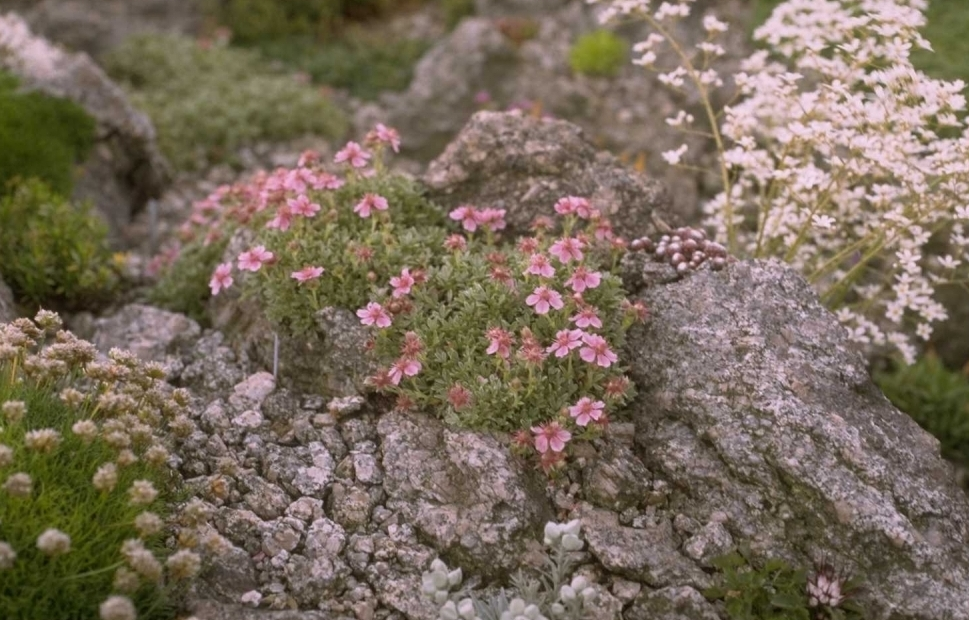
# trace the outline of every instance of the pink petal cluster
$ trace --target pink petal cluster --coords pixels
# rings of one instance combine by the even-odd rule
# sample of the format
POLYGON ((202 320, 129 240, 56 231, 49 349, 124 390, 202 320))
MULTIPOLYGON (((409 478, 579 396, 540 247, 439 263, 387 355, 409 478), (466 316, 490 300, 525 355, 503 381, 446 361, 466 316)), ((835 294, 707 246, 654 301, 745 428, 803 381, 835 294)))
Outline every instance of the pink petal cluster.
POLYGON ((264 246, 260 245, 239 255, 238 260, 238 267, 243 270, 254 272, 258 271, 264 264, 274 259, 274 254, 266 249, 264 246))
POLYGON ((416 282, 409 269, 410 268, 402 268, 401 275, 392 277, 391 276, 390 283, 393 288, 392 296, 396 298, 410 294, 412 288, 416 282))
POLYGON ((572 260, 581 261, 584 257, 582 250, 584 247, 584 243, 578 239, 570 237, 565 237, 554 242, 549 249, 549 253, 554 256, 562 263, 567 263, 572 260))
POLYGON ((590 421, 597 421, 603 416, 605 405, 603 401, 594 401, 588 397, 582 397, 573 405, 569 407, 569 415, 574 418, 577 425, 584 427, 588 425, 590 421))
POLYGON ((580 218, 587 219, 591 216, 593 211, 588 200, 584 198, 572 196, 568 196, 559 200, 554 206, 554 211, 560 215, 576 215, 580 218))
POLYGON ((465 237, 459 234, 454 234, 449 236, 445 239, 444 246, 447 249, 451 251, 463 251, 467 249, 467 241, 465 237))
POLYGON ((209 285, 212 295, 218 295, 220 291, 229 288, 233 283, 233 279, 231 275, 232 269, 231 263, 222 263, 217 266, 210 280, 209 285))
POLYGON ((389 145, 395 153, 399 152, 400 142, 399 132, 392 128, 388 127, 381 123, 378 123, 373 130, 368 133, 366 137, 367 143, 372 144, 383 143, 389 145))
POLYGON ((502 230, 507 226, 504 218, 506 213, 505 209, 486 208, 480 210, 470 205, 461 205, 450 212, 449 217, 453 220, 461 222, 462 226, 466 231, 473 232, 477 229, 479 225, 487 228, 492 231, 502 230))
POLYGON ((548 257, 543 254, 536 253, 529 256, 529 264, 523 273, 549 278, 554 276, 555 271, 548 257))
POLYGON ((291 273, 291 277, 301 284, 313 279, 316 279, 320 277, 325 270, 321 267, 307 266, 302 269, 291 273))
POLYGON ((534 441, 535 448, 539 453, 543 454, 551 449, 554 452, 563 452, 565 445, 571 438, 571 433, 561 427, 557 421, 552 421, 540 426, 530 428, 535 435, 534 441))
POLYGON ((581 359, 589 363, 593 363, 605 368, 610 366, 618 361, 617 357, 610 349, 607 342, 602 336, 595 334, 585 334, 583 337, 583 346, 579 352, 581 359))
POLYGON ((292 223, 294 214, 290 206, 286 205, 279 206, 273 219, 266 224, 266 228, 273 229, 277 229, 284 232, 288 230, 292 223))
POLYGON ((368 326, 375 325, 380 328, 385 328, 390 326, 392 322, 391 316, 381 305, 375 302, 369 302, 365 308, 358 309, 356 313, 361 320, 361 323, 368 326))
POLYGON ((571 276, 566 280, 565 284, 573 289, 574 292, 581 293, 588 289, 593 289, 598 287, 601 283, 601 272, 590 271, 583 265, 579 265, 575 270, 571 276))
POLYGON ((385 211, 388 209, 388 202, 384 197, 371 193, 367 193, 353 209, 354 213, 356 213, 362 218, 366 218, 370 217, 372 210, 385 211))
POLYGON ((421 363, 415 359, 411 358, 401 358, 394 363, 388 371, 388 375, 391 381, 394 385, 398 385, 404 376, 411 377, 419 373, 422 368, 421 363))
POLYGON ((590 306, 586 306, 581 308, 578 313, 570 318, 571 321, 575 322, 576 326, 583 329, 594 328, 602 328, 602 324, 601 320, 598 316, 596 308, 590 306))
POLYGON ((368 160, 371 158, 371 154, 362 147, 357 142, 351 141, 346 144, 344 148, 337 153, 334 159, 335 163, 341 163, 348 162, 353 168, 360 168, 364 167, 368 164, 368 160))
POLYGON ((540 286, 534 289, 533 293, 526 298, 526 304, 534 309, 536 313, 541 315, 546 314, 553 308, 557 310, 563 308, 564 304, 561 294, 556 291, 545 286, 540 286))
POLYGON ((320 205, 310 201, 308 197, 304 195, 301 195, 296 198, 287 200, 287 205, 291 210, 294 215, 298 215, 309 218, 314 217, 321 209, 320 205))
POLYGON ((496 328, 487 329, 486 336, 490 340, 486 353, 490 355, 495 354, 502 358, 507 359, 510 355, 510 347, 512 343, 512 334, 501 328, 496 328))
POLYGON ((557 332, 554 341, 546 350, 550 353, 554 353, 555 357, 561 358, 567 355, 573 350, 582 346, 582 337, 586 334, 582 330, 576 329, 564 329, 557 332))

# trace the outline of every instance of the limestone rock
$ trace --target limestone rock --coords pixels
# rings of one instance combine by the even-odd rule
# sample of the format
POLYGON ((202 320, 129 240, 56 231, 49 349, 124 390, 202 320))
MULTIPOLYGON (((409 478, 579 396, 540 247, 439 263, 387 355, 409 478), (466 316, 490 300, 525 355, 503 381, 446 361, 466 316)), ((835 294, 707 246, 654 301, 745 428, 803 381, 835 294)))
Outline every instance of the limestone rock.
POLYGON ((129 304, 111 315, 94 321, 94 334, 91 340, 104 354, 114 347, 131 351, 144 361, 153 361, 162 362, 171 374, 180 370, 182 366, 180 351, 190 348, 201 333, 201 329, 197 323, 184 315, 141 304, 129 304))
POLYGON ((0 323, 4 323, 12 321, 18 317, 18 315, 15 304, 13 294, 9 286, 3 280, 0 276, 0 323))
POLYGON ((424 178, 431 199, 450 209, 464 203, 506 209, 506 221, 513 232, 525 232, 537 215, 555 216, 553 207, 557 200, 568 195, 585 197, 613 222, 615 233, 628 239, 654 233, 653 215, 668 221, 673 219, 670 209, 670 196, 661 184, 620 164, 613 156, 596 150, 584 137, 583 131, 577 126, 564 121, 531 118, 518 112, 478 112, 469 122, 441 156, 431 163, 424 178))
MULTIPOLYGON (((714 515, 736 544, 747 543, 759 557, 781 557, 806 568, 826 554, 836 565, 866 577, 864 601, 873 619, 969 619, 969 499, 956 483, 953 468, 939 457, 939 443, 889 403, 872 383, 861 355, 853 350, 834 316, 822 307, 810 286, 792 269, 777 262, 737 263, 720 272, 702 270, 676 283, 650 288, 641 296, 651 310, 651 322, 631 335, 626 354, 641 394, 631 409, 637 429, 637 453, 650 470, 671 483, 671 501, 680 511, 702 522, 714 515)), ((721 532, 708 532, 711 542, 724 538, 721 532)))

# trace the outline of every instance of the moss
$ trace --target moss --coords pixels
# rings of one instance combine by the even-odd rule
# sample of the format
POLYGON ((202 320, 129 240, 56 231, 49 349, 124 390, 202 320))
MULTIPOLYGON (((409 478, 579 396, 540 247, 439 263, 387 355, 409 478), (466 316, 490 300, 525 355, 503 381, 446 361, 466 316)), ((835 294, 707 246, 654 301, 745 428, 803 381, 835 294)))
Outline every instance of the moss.
POLYGON ((10 74, 0 71, 0 188, 5 187, 15 177, 35 177, 41 179, 57 192, 67 195, 72 191, 74 167, 87 155, 94 142, 96 123, 82 108, 67 100, 48 97, 36 92, 24 92, 19 89, 18 80, 10 74))
POLYGON ((628 45, 625 40, 608 30, 601 29, 581 36, 575 43, 570 51, 569 59, 571 67, 576 73, 592 76, 603 77, 615 77, 628 57, 628 45))

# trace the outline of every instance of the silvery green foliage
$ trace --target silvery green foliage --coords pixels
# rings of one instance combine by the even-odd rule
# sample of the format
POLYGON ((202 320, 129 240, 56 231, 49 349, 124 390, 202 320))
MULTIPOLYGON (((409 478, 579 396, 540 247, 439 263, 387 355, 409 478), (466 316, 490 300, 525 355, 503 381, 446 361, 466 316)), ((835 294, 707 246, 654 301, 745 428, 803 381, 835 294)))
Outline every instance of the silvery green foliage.
POLYGON ((544 543, 550 550, 544 567, 535 578, 519 571, 512 579, 511 591, 503 590, 486 598, 480 598, 468 589, 462 588, 455 592, 450 591, 461 583, 463 576, 460 568, 452 571, 438 558, 433 561, 429 572, 423 574, 422 592, 440 606, 438 620, 582 620, 598 599, 599 590, 583 576, 568 577, 575 565, 570 553, 581 550, 584 544, 580 536, 580 520, 574 520, 564 524, 547 522, 544 532, 544 543))

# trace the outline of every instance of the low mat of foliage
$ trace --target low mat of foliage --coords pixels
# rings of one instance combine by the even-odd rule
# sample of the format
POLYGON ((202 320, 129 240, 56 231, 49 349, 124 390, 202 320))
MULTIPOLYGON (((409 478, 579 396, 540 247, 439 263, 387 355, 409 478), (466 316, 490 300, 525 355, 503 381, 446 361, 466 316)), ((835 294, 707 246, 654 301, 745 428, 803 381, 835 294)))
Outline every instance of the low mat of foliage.
POLYGON ((607 29, 601 29, 580 36, 573 45, 569 54, 570 64, 574 72, 586 75, 600 77, 614 77, 627 62, 629 50, 629 44, 623 39, 607 29))
POLYGON ((22 91, 16 78, 0 70, 0 192, 12 179, 34 177, 42 179, 56 191, 66 195, 72 191, 74 168, 84 157, 94 143, 95 121, 81 108, 70 101, 48 97, 39 93, 22 91))
POLYGON ((110 299, 118 285, 118 276, 107 241, 107 227, 92 211, 88 205, 76 205, 61 197, 40 181, 33 179, 8 185, 6 196, 0 198, 0 272, 20 303, 38 306, 43 305, 72 308, 96 306, 110 299))
POLYGON ((155 123, 160 145, 166 156, 179 168, 190 169, 229 159, 236 148, 260 141, 280 141, 308 134, 337 137, 345 132, 347 124, 344 114, 317 89, 301 83, 292 75, 279 73, 253 52, 216 45, 205 47, 191 39, 175 36, 150 35, 132 38, 110 54, 105 67, 128 91, 134 104, 144 110, 155 123))
POLYGON ((937 356, 929 354, 914 364, 900 367, 893 371, 875 373, 875 380, 894 405, 912 417, 920 426, 940 440, 943 457, 969 467, 969 378, 965 374, 949 370, 937 356))

